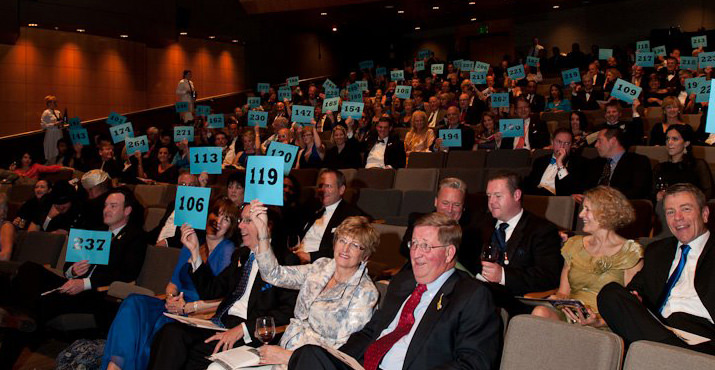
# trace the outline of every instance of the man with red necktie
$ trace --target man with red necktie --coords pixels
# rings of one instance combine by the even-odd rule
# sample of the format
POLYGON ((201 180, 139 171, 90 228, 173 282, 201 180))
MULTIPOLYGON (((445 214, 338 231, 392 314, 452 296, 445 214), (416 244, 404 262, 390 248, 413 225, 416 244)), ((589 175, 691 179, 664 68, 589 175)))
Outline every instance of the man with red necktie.
MULTIPOLYGON (((461 239, 461 229, 457 221, 437 212, 423 216, 415 224, 412 239, 409 243, 411 266, 407 265, 390 282, 383 305, 362 330, 353 334, 340 350, 360 362, 367 370, 386 369, 405 369, 416 370, 439 368, 461 368, 488 369, 495 368, 499 351, 500 320, 488 289, 484 285, 463 272, 455 269, 457 252, 461 239)), ((319 346, 307 345, 295 351, 289 364, 289 369, 350 369, 346 364, 329 354, 319 346)))

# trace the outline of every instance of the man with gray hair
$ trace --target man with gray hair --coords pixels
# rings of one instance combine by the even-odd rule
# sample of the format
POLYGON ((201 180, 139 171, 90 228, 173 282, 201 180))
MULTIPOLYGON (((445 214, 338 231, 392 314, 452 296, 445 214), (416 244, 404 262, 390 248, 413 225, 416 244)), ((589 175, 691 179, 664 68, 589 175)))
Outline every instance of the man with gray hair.
MULTIPOLYGON (((467 184, 461 179, 454 177, 449 177, 441 180, 438 185, 438 190, 434 202, 435 212, 443 214, 447 216, 451 219, 459 222, 463 233, 461 245, 458 251, 458 257, 459 261, 465 260, 470 261, 476 258, 478 260, 480 255, 478 234, 476 224, 471 222, 473 218, 464 214, 465 206, 465 200, 467 193, 467 184)), ((400 253, 407 258, 409 258, 409 249, 406 243, 411 240, 415 222, 425 214, 416 212, 409 215, 407 228, 400 249, 400 253)))
POLYGON ((287 118, 281 116, 276 118, 271 125, 272 131, 273 129, 273 134, 266 139, 262 144, 263 152, 266 152, 269 145, 272 141, 278 141, 278 134, 280 130, 285 128, 289 128, 289 122, 287 118))

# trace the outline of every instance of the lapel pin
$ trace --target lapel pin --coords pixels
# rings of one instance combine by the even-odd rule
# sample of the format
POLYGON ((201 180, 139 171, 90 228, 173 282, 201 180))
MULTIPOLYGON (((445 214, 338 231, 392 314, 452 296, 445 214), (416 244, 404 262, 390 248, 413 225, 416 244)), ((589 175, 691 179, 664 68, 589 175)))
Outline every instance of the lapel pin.
POLYGON ((444 294, 442 293, 440 296, 439 300, 437 304, 437 309, 438 311, 442 309, 442 299, 444 294))

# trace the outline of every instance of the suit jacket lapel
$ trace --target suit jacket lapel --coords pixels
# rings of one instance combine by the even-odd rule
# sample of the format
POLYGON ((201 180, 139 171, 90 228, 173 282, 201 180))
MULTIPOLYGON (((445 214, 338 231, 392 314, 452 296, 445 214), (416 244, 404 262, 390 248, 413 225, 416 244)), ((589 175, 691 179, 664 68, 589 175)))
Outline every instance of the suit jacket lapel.
POLYGON ((520 244, 524 236, 524 230, 528 221, 530 215, 525 209, 522 215, 514 230, 511 235, 511 236, 507 242, 507 247, 506 247, 508 258, 511 259, 516 255, 516 251, 520 244))
POLYGON ((403 369, 407 369, 415 359, 432 332, 434 327, 440 320, 440 318, 449 302, 450 296, 459 277, 456 269, 442 286, 430 303, 418 325, 412 338, 406 354, 403 369))

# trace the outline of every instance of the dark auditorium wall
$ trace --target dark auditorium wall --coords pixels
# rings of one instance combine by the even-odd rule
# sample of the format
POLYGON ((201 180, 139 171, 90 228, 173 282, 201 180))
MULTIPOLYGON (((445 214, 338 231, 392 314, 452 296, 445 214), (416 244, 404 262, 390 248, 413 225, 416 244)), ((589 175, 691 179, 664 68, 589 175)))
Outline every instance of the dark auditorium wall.
POLYGON ((200 98, 244 89, 244 47, 237 44, 182 37, 175 43, 163 48, 152 48, 143 43, 115 38, 103 37, 74 32, 66 32, 26 27, 22 27, 15 45, 0 44, 0 111, 3 115, 0 136, 39 129, 40 116, 44 108, 43 97, 48 94, 56 95, 61 109, 68 108, 70 116, 78 115, 84 120, 107 116, 110 111, 129 112, 166 104, 172 104, 175 100, 174 91, 184 68, 191 68, 194 72, 194 78, 200 98))
POLYGON ((540 38, 551 56, 551 46, 559 46, 562 52, 570 51, 572 42, 580 42, 582 51, 588 53, 592 44, 608 47, 615 45, 626 45, 647 37, 652 29, 665 29, 679 26, 683 32, 693 32, 702 27, 709 29, 715 28, 715 2, 706 0, 628 0, 630 1, 613 2, 566 9, 556 10, 532 19, 520 19, 515 22, 514 33, 516 45, 526 51, 531 44, 531 38, 535 36, 540 38))

